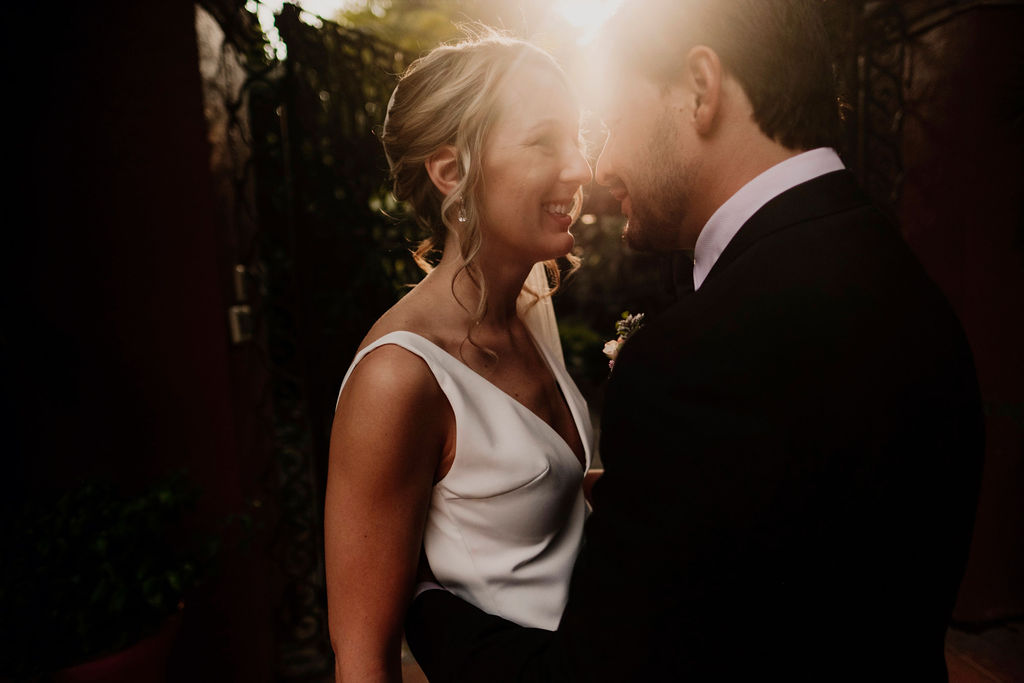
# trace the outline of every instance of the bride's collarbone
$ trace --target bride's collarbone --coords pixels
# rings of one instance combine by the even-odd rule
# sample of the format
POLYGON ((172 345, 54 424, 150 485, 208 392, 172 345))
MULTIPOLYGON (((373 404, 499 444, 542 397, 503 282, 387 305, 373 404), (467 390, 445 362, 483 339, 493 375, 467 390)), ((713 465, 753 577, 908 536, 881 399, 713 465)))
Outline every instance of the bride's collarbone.
POLYGON ((473 325, 466 315, 456 315, 441 308, 434 316, 423 316, 420 307, 408 307, 404 311, 397 305, 380 322, 374 332, 377 337, 393 331, 408 331, 424 338, 509 395, 540 410, 553 399, 560 399, 560 390, 547 365, 525 327, 515 325, 510 329, 497 329, 473 325))
POLYGON ((481 374, 491 379, 543 379, 550 374, 546 364, 538 351, 528 337, 524 339, 515 339, 508 336, 501 337, 473 334, 459 342, 457 355, 468 365, 481 374))
POLYGON ((528 335, 515 342, 515 335, 511 335, 508 340, 497 343, 492 347, 485 346, 482 340, 474 344, 463 343, 461 351, 452 354, 478 375, 546 423, 562 437, 581 461, 584 457, 583 445, 568 402, 556 377, 539 350, 528 335))
POLYGON ((554 417, 558 411, 557 407, 561 400, 560 388, 543 360, 535 350, 531 353, 525 353, 507 348, 504 353, 498 352, 497 360, 489 363, 483 372, 477 371, 493 384, 547 421, 554 417))

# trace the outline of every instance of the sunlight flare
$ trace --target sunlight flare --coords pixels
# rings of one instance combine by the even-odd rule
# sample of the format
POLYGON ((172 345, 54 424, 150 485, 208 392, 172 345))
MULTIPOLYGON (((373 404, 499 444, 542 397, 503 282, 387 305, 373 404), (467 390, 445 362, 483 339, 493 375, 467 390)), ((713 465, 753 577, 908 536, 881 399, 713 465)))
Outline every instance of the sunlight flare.
POLYGON ((581 45, 592 40, 596 35, 605 21, 610 17, 624 0, 557 0, 552 8, 581 33, 576 41, 581 45))

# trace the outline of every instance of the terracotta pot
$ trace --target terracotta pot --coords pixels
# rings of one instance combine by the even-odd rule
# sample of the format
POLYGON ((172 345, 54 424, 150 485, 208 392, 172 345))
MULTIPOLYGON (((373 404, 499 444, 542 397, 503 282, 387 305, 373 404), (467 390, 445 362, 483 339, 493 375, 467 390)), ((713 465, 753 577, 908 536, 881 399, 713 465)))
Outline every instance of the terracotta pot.
POLYGON ((156 634, 142 640, 124 650, 93 660, 58 671, 53 676, 52 683, 162 683, 166 680, 167 658, 181 624, 181 609, 170 617, 156 634))

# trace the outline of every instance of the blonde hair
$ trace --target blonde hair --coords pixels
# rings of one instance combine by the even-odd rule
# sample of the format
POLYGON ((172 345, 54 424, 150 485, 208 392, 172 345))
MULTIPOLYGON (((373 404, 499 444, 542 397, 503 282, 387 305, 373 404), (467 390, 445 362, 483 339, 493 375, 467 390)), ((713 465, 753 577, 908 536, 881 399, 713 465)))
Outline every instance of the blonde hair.
MULTIPOLYGON (((427 259, 430 253, 442 248, 450 230, 457 235, 463 264, 459 272, 465 272, 478 289, 480 294, 475 311, 469 311, 474 322, 481 321, 486 312, 486 285, 482 273, 474 262, 481 246, 480 216, 481 158, 489 133, 499 115, 500 86, 506 74, 519 65, 526 63, 551 69, 569 86, 568 79, 550 55, 529 43, 502 35, 492 30, 478 28, 475 36, 463 42, 438 47, 412 63, 402 76, 390 99, 381 137, 389 165, 396 199, 408 203, 417 222, 428 234, 413 254, 415 261, 427 273, 433 268, 427 259), (456 151, 460 178, 454 190, 445 197, 434 185, 427 173, 425 163, 444 145, 452 145, 456 151)), ((557 290, 561 277, 555 259, 545 263, 551 288, 550 292, 538 293, 524 287, 537 301, 557 290)), ((582 202, 581 188, 576 194, 572 215, 574 221, 578 217, 582 202)), ((578 267, 579 259, 567 253, 572 272, 578 267)))

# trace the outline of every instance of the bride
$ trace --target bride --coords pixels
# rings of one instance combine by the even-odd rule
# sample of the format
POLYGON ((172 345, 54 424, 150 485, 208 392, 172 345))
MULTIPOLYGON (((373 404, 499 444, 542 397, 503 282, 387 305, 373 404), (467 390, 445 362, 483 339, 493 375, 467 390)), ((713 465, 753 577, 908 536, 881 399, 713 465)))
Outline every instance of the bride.
POLYGON ((569 254, 574 242, 569 230, 579 211, 583 187, 592 174, 580 147, 579 112, 564 74, 547 54, 524 42, 491 36, 436 49, 410 66, 391 97, 382 137, 398 199, 410 203, 418 222, 432 234, 416 253, 428 275, 375 323, 363 341, 343 382, 333 425, 325 511, 326 564, 330 628, 338 681, 400 681, 401 625, 413 592, 422 551, 438 583, 478 607, 526 626, 555 630, 561 615, 587 509, 580 486, 591 459, 591 430, 586 405, 564 368, 549 302, 548 275, 558 284, 553 259, 569 254), (431 269, 424 256, 439 247, 441 261, 431 269))

